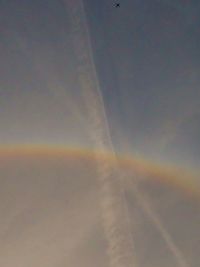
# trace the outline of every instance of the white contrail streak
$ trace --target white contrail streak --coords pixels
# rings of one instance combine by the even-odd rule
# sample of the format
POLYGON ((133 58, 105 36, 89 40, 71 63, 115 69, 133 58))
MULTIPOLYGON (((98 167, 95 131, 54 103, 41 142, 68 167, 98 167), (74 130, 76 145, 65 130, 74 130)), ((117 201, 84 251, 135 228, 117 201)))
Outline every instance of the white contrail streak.
MULTIPOLYGON (((84 11, 84 7, 81 0, 66 0, 67 8, 69 8, 69 12, 70 20, 73 32, 72 37, 74 47, 77 58, 78 68, 78 77, 80 85, 82 89, 82 93, 87 105, 91 123, 91 135, 97 150, 102 152, 111 151, 115 157, 115 153, 109 131, 109 127, 105 111, 104 104, 93 59, 90 37, 84 11)), ((102 211, 105 233, 108 243, 108 253, 110 257, 111 266, 116 267, 132 267, 136 266, 136 258, 132 236, 130 228, 128 212, 124 194, 124 184, 122 178, 123 176, 117 164, 117 159, 112 165, 104 158, 99 159, 97 155, 97 164, 98 176, 101 188, 102 199, 101 203, 102 207, 102 211)), ((135 186, 134 192, 136 197, 142 208, 160 232, 166 243, 176 259, 180 267, 188 267, 183 255, 179 249, 177 248, 169 234, 160 221, 158 217, 146 200, 135 186)))
MULTIPOLYGON (((77 57, 78 69, 78 77, 84 99, 85 99, 90 119, 91 124, 90 132, 97 151, 105 152, 109 150, 115 155, 105 111, 103 100, 101 93, 93 59, 90 39, 83 4, 81 0, 67 0, 66 5, 69 10, 69 14, 72 30, 72 37, 75 53, 77 57)), ((133 242, 127 212, 127 208, 124 193, 122 179, 117 163, 117 158, 114 164, 109 163, 106 159, 100 158, 97 157, 97 168, 99 181, 101 189, 101 200, 103 223, 106 237, 108 244, 108 254, 110 258, 111 267, 136 267, 133 242)))
POLYGON ((133 183, 133 181, 129 181, 132 183, 132 188, 134 193, 134 197, 135 197, 139 204, 153 224, 155 225, 157 229, 160 233, 163 239, 166 243, 167 244, 169 249, 173 255, 177 262, 180 267, 189 267, 189 266, 181 250, 177 247, 169 233, 164 226, 161 221, 159 217, 153 208, 148 197, 143 194, 145 193, 141 191, 137 186, 137 182, 133 183))

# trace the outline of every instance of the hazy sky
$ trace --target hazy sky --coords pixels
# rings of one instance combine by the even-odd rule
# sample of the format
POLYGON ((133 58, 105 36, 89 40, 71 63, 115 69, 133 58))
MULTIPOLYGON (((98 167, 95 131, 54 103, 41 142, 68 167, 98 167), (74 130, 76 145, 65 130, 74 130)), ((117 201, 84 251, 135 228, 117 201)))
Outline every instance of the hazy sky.
MULTIPOLYGON (((157 160, 175 161, 190 165, 198 165, 200 154, 199 138, 200 130, 199 86, 200 58, 199 52, 200 40, 199 34, 200 22, 199 14, 200 10, 199 1, 179 0, 174 1, 160 0, 122 0, 120 8, 114 8, 114 1, 84 0, 87 19, 90 30, 93 49, 93 54, 102 91, 113 138, 117 149, 147 156, 157 160)), ((0 0, 0 17, 1 31, 0 48, 1 58, 0 67, 1 71, 0 84, 0 123, 1 127, 0 136, 1 143, 45 143, 90 146, 90 142, 87 131, 88 127, 87 115, 77 79, 77 67, 73 49, 71 28, 68 16, 70 12, 62 0, 54 1, 0 0)))
MULTIPOLYGON (((130 235, 136 243, 135 251, 138 258, 138 267, 187 267, 199 267, 199 174, 194 180, 178 169, 179 165, 197 170, 200 162, 200 32, 200 0, 120 0, 120 8, 115 8, 115 0, 83 0, 90 39, 85 48, 76 35, 77 25, 84 25, 78 29, 85 29, 79 34, 83 37, 86 30, 83 18, 69 9, 76 1, 70 0, 0 0, 0 180, 0 265, 6 267, 14 266, 19 267, 34 266, 62 267, 66 265, 72 267, 108 266, 106 237, 115 248, 126 247, 114 230, 113 221, 123 226, 125 221, 130 235), (152 161, 161 161, 165 167, 159 168, 144 161, 133 162, 130 169, 124 164, 123 174, 126 180, 121 179, 121 171, 112 166, 111 158, 102 159, 99 174, 97 170, 97 162, 80 149, 94 146, 91 135, 92 122, 99 131, 93 132, 97 139, 102 137, 101 129, 102 122, 98 112, 98 102, 89 103, 93 98, 86 94, 80 80, 81 67, 79 60, 83 63, 92 47, 92 56, 104 103, 111 136, 116 151, 135 154, 152 161), (49 145, 78 148, 79 153, 74 156, 68 152, 49 150, 49 145), (172 174, 167 167, 168 162, 176 164, 176 170, 172 174), (133 181, 137 181, 141 190, 138 200, 133 181), (107 220, 108 231, 103 232, 102 216, 107 220), (31 144, 30 150, 19 148, 21 144, 31 144), (111 188, 110 181, 115 181, 117 185, 112 191, 106 190, 111 188), (150 196, 140 202, 144 190, 150 196), (108 209, 101 213, 100 201, 108 209), (115 204, 121 208, 119 212, 114 211, 115 204), (7 155, 6 145, 12 145, 7 155), (130 215, 127 222, 124 218, 126 214, 130 215), (159 216, 164 223, 160 227, 159 216), (152 213, 151 204, 157 213, 152 213), (125 213, 122 205, 127 204, 125 213), (13 144, 19 144, 18 151, 13 144), (91 116, 97 120, 91 122, 91 116), (102 186, 96 182, 102 180, 102 186), (82 50, 78 56, 77 50, 82 50)), ((91 66, 86 66, 87 71, 95 70, 91 66)), ((122 254, 120 248, 115 259, 122 254)))
MULTIPOLYGON (((14 266, 21 267, 34 267, 38 266, 49 267, 94 267, 110 267, 108 256, 108 249, 106 235, 103 229, 102 215, 100 207, 100 200, 98 177, 94 155, 81 151, 47 150, 43 147, 36 150, 28 150, 18 149, 7 151, 2 149, 0 156, 0 265, 6 267, 14 266)), ((158 168, 152 165, 145 165, 145 162, 121 161, 120 165, 129 182, 123 184, 126 191, 127 206, 130 222, 130 235, 133 239, 134 245, 132 252, 137 265, 130 265, 134 267, 152 267, 156 266, 169 267, 199 267, 199 236, 200 214, 199 196, 195 195, 193 187, 197 188, 197 184, 185 187, 186 191, 180 190, 183 184, 181 180, 183 175, 179 172, 169 173, 167 168, 158 168), (148 196, 148 206, 152 207, 164 230, 165 235, 152 218, 135 196, 133 188, 133 177, 137 179, 142 198, 148 196), (174 251, 174 246, 181 251, 181 261, 174 251), (172 241, 166 243, 166 231, 172 241), (179 188, 172 185, 177 183, 179 188), (170 183, 172 176, 174 181, 170 183)), ((112 160, 109 156, 106 161, 112 165, 112 160)), ((119 221, 119 225, 125 219, 122 215, 119 221)))

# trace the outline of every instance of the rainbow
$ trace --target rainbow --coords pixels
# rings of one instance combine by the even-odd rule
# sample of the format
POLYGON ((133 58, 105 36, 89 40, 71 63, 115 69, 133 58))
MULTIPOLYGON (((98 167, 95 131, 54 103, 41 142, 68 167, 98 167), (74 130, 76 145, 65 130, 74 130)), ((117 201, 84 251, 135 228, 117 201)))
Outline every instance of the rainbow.
MULTIPOLYGON (((180 189, 193 198, 200 200, 200 177, 199 172, 196 172, 193 170, 188 171, 180 167, 154 163, 150 161, 136 157, 119 155, 117 156, 119 164, 131 173, 135 173, 141 175, 147 179, 153 180, 160 183, 163 183, 169 186, 180 189)), ((35 157, 43 159, 52 157, 57 158, 75 159, 77 158, 81 159, 93 160, 96 156, 96 152, 88 149, 78 148, 72 148, 64 146, 40 145, 0 145, 0 167, 2 161, 8 161, 14 158, 35 158, 35 157)), ((115 162, 113 155, 110 153, 101 153, 97 153, 97 157, 107 159, 111 164, 115 162)))

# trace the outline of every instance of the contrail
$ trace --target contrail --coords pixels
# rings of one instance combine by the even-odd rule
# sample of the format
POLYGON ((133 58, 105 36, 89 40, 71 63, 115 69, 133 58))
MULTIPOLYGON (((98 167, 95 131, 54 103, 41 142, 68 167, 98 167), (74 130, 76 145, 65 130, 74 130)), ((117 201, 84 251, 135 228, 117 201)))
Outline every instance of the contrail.
MULTIPOLYGON (((89 32, 85 16, 83 4, 81 0, 66 0, 66 5, 69 10, 69 14, 72 31, 72 39, 75 52, 77 57, 78 69, 78 77, 80 85, 82 89, 82 93, 87 105, 91 124, 91 136, 97 150, 102 152, 111 151, 116 160, 113 164, 109 163, 105 158, 97 158, 97 166, 98 176, 101 188, 101 198, 102 214, 105 233, 108 244, 108 252, 110 259, 111 266, 116 267, 136 267, 136 257, 128 213, 124 192, 124 184, 122 178, 123 176, 117 162, 117 160, 109 131, 109 127, 107 119, 102 96, 96 71, 93 59, 89 32)), ((160 232, 166 243, 176 259, 180 267, 188 267, 183 255, 174 243, 169 234, 160 221, 158 217, 139 190, 135 187, 134 191, 136 197, 142 208, 160 232)))
MULTIPOLYGON (((69 10, 69 15, 72 31, 72 39, 78 65, 78 77, 83 97, 85 100, 90 118, 90 123, 91 129, 90 134, 95 145, 96 151, 105 152, 109 150, 115 156, 114 148, 111 139, 102 96, 92 54, 91 43, 82 0, 66 0, 66 6, 69 10)), ((97 169, 99 182, 101 189, 101 198, 102 216, 105 234, 109 248, 107 249, 110 260, 110 265, 114 267, 135 267, 136 263, 134 251, 134 246, 128 218, 127 209, 124 192, 122 177, 120 177, 120 171, 117 162, 117 157, 114 164, 109 163, 105 158, 99 158, 97 154, 97 169)))
POLYGON ((150 202, 149 198, 146 198, 148 197, 143 194, 145 193, 140 191, 135 181, 134 185, 132 180, 131 180, 133 192, 134 192, 134 196, 138 202, 141 207, 147 215, 148 217, 155 226, 160 233, 163 239, 166 243, 167 244, 169 249, 180 267, 189 267, 189 266, 181 250, 177 247, 172 238, 162 223, 159 217, 153 208, 150 202))

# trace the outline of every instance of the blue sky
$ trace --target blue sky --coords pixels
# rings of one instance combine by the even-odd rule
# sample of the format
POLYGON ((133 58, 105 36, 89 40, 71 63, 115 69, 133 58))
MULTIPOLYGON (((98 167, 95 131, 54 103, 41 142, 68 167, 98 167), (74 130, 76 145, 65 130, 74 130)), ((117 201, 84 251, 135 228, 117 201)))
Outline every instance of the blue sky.
POLYGON ((110 2, 102 2, 98 4, 94 1, 88 1, 88 12, 91 25, 96 62, 105 101, 110 112, 117 116, 117 120, 126 130, 126 137, 133 148, 144 153, 162 155, 182 157, 187 153, 196 160, 198 156, 198 137, 199 111, 198 105, 199 101, 199 80, 198 76, 199 68, 199 37, 198 30, 199 20, 195 12, 200 6, 194 1, 177 1, 173 2, 167 1, 122 1, 120 9, 116 10, 110 2))
MULTIPOLYGON (((107 113, 113 139, 116 149, 131 153, 135 153, 158 160, 176 161, 182 164, 194 165, 198 166, 200 157, 199 135, 200 131, 199 85, 200 59, 199 51, 200 41, 199 32, 200 20, 198 14, 200 7, 198 1, 179 1, 155 0, 151 1, 125 0, 121 1, 121 8, 115 9, 113 1, 101 1, 84 0, 86 14, 90 32, 94 59, 107 113)), ((1 143, 46 143, 90 146, 90 141, 87 133, 88 123, 86 111, 76 76, 76 62, 72 43, 70 23, 68 17, 69 11, 63 1, 18 1, 9 0, 0 2, 1 30, 0 51, 1 55, 0 102, 1 143)))

